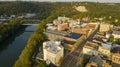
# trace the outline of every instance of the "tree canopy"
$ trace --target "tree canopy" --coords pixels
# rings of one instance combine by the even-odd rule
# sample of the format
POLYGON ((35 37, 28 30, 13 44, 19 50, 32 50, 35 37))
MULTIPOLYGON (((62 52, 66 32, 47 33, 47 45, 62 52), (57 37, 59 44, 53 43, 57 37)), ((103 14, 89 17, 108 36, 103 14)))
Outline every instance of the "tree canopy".
POLYGON ((114 41, 114 36, 112 34, 109 39, 109 40, 112 44, 114 41))

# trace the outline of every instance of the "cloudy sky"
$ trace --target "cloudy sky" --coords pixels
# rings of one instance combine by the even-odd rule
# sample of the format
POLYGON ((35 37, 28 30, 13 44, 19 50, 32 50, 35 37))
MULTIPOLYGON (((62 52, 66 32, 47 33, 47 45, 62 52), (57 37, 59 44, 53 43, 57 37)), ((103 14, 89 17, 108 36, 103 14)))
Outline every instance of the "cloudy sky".
POLYGON ((83 1, 96 2, 109 2, 114 3, 112 2, 116 3, 120 3, 120 0, 0 0, 1 1, 40 1, 41 2, 46 1, 57 2, 61 2, 61 1, 65 2, 78 1, 83 2, 83 1))

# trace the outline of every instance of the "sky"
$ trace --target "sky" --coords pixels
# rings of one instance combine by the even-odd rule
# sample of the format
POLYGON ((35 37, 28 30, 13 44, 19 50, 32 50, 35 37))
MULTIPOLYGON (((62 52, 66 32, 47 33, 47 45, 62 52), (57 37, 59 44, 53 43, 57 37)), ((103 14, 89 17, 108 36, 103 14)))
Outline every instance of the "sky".
POLYGON ((78 2, 76 1, 82 2, 86 1, 91 2, 98 2, 107 3, 105 2, 114 3, 120 3, 120 0, 0 0, 1 1, 37 1, 41 2, 45 1, 56 2, 69 2, 73 1, 78 2))

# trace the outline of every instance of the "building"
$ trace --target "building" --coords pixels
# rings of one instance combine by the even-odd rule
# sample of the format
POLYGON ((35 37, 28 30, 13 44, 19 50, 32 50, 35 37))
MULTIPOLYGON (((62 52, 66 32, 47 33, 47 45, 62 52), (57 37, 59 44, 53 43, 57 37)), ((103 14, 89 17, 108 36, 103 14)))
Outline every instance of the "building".
POLYGON ((80 28, 72 28, 72 32, 79 34, 82 34, 86 36, 86 37, 90 35, 92 30, 87 29, 83 28, 84 29, 80 28))
POLYGON ((80 25, 80 20, 78 18, 78 21, 72 20, 69 21, 69 27, 71 28, 76 26, 80 26, 79 23, 80 25))
POLYGON ((82 21, 86 22, 90 22, 90 18, 89 17, 85 17, 81 19, 83 20, 82 21))
POLYGON ((85 67, 102 67, 102 59, 98 56, 92 56, 89 61, 85 67))
POLYGON ((116 31, 113 31, 112 34, 114 37, 116 39, 120 38, 120 30, 116 31))
POLYGON ((51 30, 46 29, 44 32, 44 33, 46 37, 46 39, 53 40, 59 39, 63 39, 64 37, 64 36, 68 35, 68 33, 63 31, 51 30))
POLYGON ((58 17, 58 21, 62 21, 63 23, 67 21, 69 21, 70 18, 66 17, 58 17))
POLYGON ((67 35, 63 38, 66 40, 76 42, 82 35, 83 34, 71 33, 67 35))
POLYGON ((62 22, 56 19, 54 21, 53 19, 53 24, 56 25, 60 24, 62 22))
POLYGON ((83 54, 90 55, 98 55, 98 45, 96 43, 88 42, 87 42, 83 48, 83 52, 82 50, 83 54))
POLYGON ((60 41, 46 41, 48 42, 44 42, 43 45, 43 50, 44 60, 47 62, 52 63, 57 66, 61 65, 60 64, 60 62, 64 55, 64 47, 62 46, 60 41))
POLYGON ((98 43, 105 42, 109 41, 108 40, 105 36, 97 34, 95 34, 92 41, 98 43))
POLYGON ((112 55, 111 59, 113 63, 120 64, 120 47, 118 46, 119 47, 114 47, 111 52, 112 52, 111 57, 112 55))
POLYGON ((90 29, 94 30, 98 29, 98 23, 90 23, 85 26, 86 29, 90 29))
POLYGON ((58 31, 64 30, 68 28, 68 23, 61 23, 63 24, 58 24, 58 31))
POLYGON ((98 49, 98 50, 100 53, 101 54, 105 56, 106 56, 110 57, 111 53, 111 44, 105 43, 101 43, 98 49))
POLYGON ((104 60, 99 56, 92 56, 86 66, 87 67, 111 67, 110 63, 105 60, 104 60))
POLYGON ((110 29, 110 25, 109 24, 101 23, 100 26, 100 32, 108 32, 110 29))
POLYGON ((85 37, 81 34, 74 33, 70 33, 64 37, 63 40, 64 44, 67 48, 67 49, 71 51, 73 49, 74 49, 75 44, 75 42, 76 44, 79 39, 81 40, 85 37))

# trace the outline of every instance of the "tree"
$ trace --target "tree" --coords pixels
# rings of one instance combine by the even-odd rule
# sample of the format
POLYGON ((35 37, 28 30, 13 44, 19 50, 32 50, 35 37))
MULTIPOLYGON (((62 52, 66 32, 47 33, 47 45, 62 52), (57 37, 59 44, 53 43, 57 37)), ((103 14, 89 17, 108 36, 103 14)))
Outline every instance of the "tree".
POLYGON ((114 41, 114 36, 112 34, 109 39, 109 40, 112 44, 114 41))
POLYGON ((88 62, 89 62, 89 58, 84 58, 84 59, 80 65, 80 67, 85 67, 88 62))
POLYGON ((38 67, 47 67, 47 65, 45 61, 41 62, 38 64, 38 67))
POLYGON ((116 43, 120 45, 120 37, 116 42, 116 43))

